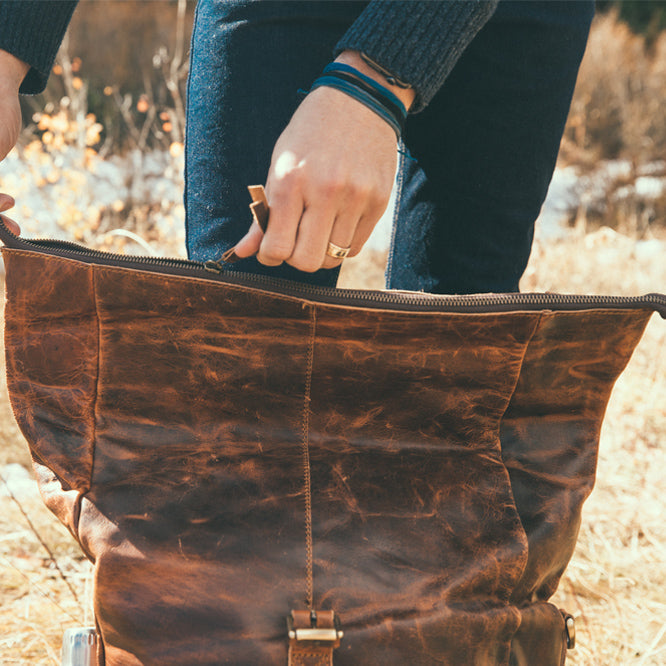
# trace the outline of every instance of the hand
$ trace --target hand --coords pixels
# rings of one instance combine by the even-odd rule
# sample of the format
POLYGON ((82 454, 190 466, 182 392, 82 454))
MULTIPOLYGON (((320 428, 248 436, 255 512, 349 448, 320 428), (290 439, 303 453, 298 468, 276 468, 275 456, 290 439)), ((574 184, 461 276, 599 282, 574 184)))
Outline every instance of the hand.
POLYGON ((18 94, 19 88, 25 76, 29 69, 28 65, 7 52, 0 49, 0 160, 2 160, 15 145, 21 128, 21 112, 18 94))
MULTIPOLYGON (((0 50, 0 160, 2 160, 15 145, 21 128, 21 112, 18 94, 19 88, 29 69, 28 65, 4 50, 0 50)), ((0 193, 0 214, 14 206, 14 199, 9 195, 0 193)), ((20 230, 17 224, 8 218, 3 216, 4 221, 12 232, 18 235, 20 230)))
MULTIPOLYGON (((342 261, 326 255, 328 242, 344 248, 350 247, 349 257, 358 254, 388 204, 397 165, 396 137, 392 128, 381 118, 356 100, 335 89, 322 87, 309 94, 299 107, 275 145, 265 188, 270 210, 267 232, 264 236, 256 223, 234 249, 240 258, 256 254, 258 260, 265 265, 278 265, 285 261, 300 270, 310 272, 339 265, 342 261)), ((338 59, 366 72, 368 68, 360 59, 354 60, 352 56, 338 59)))
MULTIPOLYGON (((0 193, 0 213, 4 212, 8 210, 13 207, 15 203, 14 199, 10 196, 5 194, 0 193)), ((12 220, 3 215, 0 216, 9 229, 16 235, 20 235, 20 229, 18 225, 12 220)))

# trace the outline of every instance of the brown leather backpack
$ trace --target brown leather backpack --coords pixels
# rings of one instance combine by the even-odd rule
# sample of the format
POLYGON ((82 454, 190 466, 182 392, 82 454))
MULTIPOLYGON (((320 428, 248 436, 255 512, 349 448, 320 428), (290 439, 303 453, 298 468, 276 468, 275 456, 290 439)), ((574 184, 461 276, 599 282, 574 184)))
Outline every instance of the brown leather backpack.
POLYGON ((599 429, 609 395, 654 309, 666 317, 666 297, 620 298, 525 294, 452 297, 402 293, 328 290, 227 272, 219 264, 116 257, 64 243, 17 239, 2 227, 6 273, 6 350, 9 388, 15 415, 28 441, 46 503, 72 533, 95 566, 95 602, 100 664, 218 665, 269 666, 335 664, 339 666, 471 665, 560 666, 572 638, 572 619, 548 602, 574 550, 582 506, 594 483, 599 429))

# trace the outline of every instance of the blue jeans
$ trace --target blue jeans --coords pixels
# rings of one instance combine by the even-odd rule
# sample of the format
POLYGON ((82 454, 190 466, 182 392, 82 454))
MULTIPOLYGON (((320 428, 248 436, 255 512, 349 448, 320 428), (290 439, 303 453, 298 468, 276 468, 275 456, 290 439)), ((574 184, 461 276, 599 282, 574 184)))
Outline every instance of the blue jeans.
MULTIPOLYGON (((408 118, 403 138, 409 157, 401 156, 393 235, 387 273, 387 287, 441 293, 515 292, 529 256, 535 221, 547 193, 594 9, 592 0, 570 2, 502 0, 493 16, 473 40, 427 109, 408 118)), ((246 185, 265 182, 274 144, 301 100, 298 89, 307 89, 332 57, 333 46, 363 8, 366 2, 199 0, 192 41, 186 155, 187 242, 189 257, 200 260, 217 258, 243 236, 250 224, 246 185)), ((251 258, 234 265, 235 269, 334 287, 338 270, 303 273, 285 264, 271 269, 251 258)))

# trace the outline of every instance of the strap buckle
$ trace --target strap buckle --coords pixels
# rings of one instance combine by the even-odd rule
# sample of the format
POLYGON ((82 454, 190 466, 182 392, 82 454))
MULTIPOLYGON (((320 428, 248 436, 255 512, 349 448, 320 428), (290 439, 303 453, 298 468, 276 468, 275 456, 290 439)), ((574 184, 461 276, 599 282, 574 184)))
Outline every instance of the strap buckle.
POLYGON ((292 611, 287 619, 289 641, 331 644, 332 647, 338 647, 344 634, 339 617, 332 611, 292 611))

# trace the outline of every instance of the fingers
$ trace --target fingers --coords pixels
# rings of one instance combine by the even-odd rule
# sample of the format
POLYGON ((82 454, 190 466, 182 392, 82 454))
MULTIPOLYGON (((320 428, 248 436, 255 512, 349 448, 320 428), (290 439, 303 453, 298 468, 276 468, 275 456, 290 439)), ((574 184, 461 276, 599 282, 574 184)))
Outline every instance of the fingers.
POLYGON ((9 230, 15 235, 20 235, 20 228, 17 223, 12 220, 4 215, 0 215, 0 217, 9 230))
POLYGON ((267 184, 266 193, 269 206, 269 216, 267 228, 257 254, 257 259, 262 263, 269 266, 275 266, 289 260, 295 251, 298 231, 305 204, 299 187, 290 184, 296 179, 292 178, 281 180, 278 187, 272 186, 270 180, 267 184))
MULTIPOLYGON (((4 193, 0 193, 0 213, 4 212, 14 207, 15 201, 12 197, 4 193)), ((3 221, 12 233, 16 235, 20 235, 20 229, 17 223, 4 215, 1 216, 3 221)))
POLYGON ((354 231, 349 241, 350 235, 348 230, 351 226, 347 223, 336 220, 331 235, 329 242, 341 248, 350 249, 345 258, 335 258, 326 253, 323 263, 321 267, 327 269, 334 268, 341 265, 346 257, 350 258, 358 255, 364 245, 370 236, 379 218, 373 215, 361 217, 361 220, 354 224, 354 231))
MULTIPOLYGON (((320 211, 313 207, 305 210, 301 218, 293 253, 287 260, 289 264, 302 271, 309 272, 314 272, 323 267, 326 257, 326 252, 334 220, 334 212, 330 210, 320 211)), ((347 241, 339 241, 342 243, 347 241)))
POLYGON ((321 267, 329 269, 340 265, 345 259, 330 256, 326 251, 330 243, 340 248, 349 250, 346 257, 354 257, 360 252, 386 208, 390 194, 382 195, 374 191, 367 191, 357 186, 347 188, 347 195, 346 202, 337 215, 329 236, 326 240, 323 261, 321 267))
POLYGON ((0 192, 0 212, 4 212, 12 208, 15 204, 15 200, 9 195, 0 192))
POLYGON ((385 209, 385 198, 360 195, 352 188, 348 187, 340 190, 345 196, 317 196, 313 205, 309 206, 292 190, 282 199, 273 199, 269 193, 270 214, 266 234, 254 223, 247 234, 235 247, 235 255, 242 258, 256 254, 258 261, 266 265, 275 266, 284 262, 304 272, 314 272, 322 268, 330 269, 340 265, 345 258, 329 255, 329 243, 349 251, 346 256, 354 256, 359 253, 385 209))

